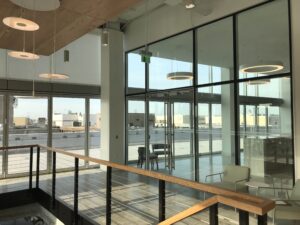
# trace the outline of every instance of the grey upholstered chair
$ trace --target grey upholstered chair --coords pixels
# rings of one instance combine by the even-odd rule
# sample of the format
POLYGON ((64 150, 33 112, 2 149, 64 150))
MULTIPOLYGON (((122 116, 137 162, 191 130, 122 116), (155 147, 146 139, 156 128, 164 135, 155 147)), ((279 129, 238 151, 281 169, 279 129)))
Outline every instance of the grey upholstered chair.
MULTIPOLYGON (((275 223, 275 220, 279 219, 284 220, 292 220, 297 221, 295 220, 300 220, 300 180, 297 180, 293 189, 291 189, 291 193, 287 200, 276 200, 276 206, 273 213, 273 223, 275 223)), ((277 188, 281 190, 282 190, 282 188, 277 188)), ((286 190, 286 191, 289 189, 283 189, 286 190)))
POLYGON ((228 165, 224 167, 224 172, 220 173, 211 174, 206 176, 205 182, 207 182, 207 178, 215 176, 219 176, 220 180, 219 182, 213 182, 212 185, 231 190, 241 192, 248 192, 248 187, 244 184, 249 181, 250 177, 250 168, 244 166, 228 165))

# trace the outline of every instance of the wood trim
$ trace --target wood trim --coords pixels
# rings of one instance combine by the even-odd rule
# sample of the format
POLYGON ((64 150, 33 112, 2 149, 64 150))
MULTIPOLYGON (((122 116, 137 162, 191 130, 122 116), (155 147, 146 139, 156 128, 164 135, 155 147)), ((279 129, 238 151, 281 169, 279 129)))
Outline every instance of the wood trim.
POLYGON ((217 196, 214 196, 193 206, 173 216, 158 224, 159 225, 170 225, 180 221, 193 215, 204 210, 213 205, 219 202, 217 196))

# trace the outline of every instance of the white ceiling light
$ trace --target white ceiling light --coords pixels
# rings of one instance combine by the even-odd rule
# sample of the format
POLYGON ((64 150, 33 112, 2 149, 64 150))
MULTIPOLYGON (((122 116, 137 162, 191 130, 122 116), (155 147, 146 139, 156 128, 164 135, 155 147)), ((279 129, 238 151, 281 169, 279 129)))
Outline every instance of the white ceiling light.
POLYGON ((171 72, 173 73, 168 73, 167 75, 167 79, 170 80, 192 80, 193 78, 193 73, 191 72, 171 72))
POLYGON ((270 83, 270 79, 259 79, 257 80, 249 80, 247 84, 250 85, 261 85, 270 83))
POLYGON ((195 6, 194 1, 192 0, 184 0, 185 8, 188 9, 193 9, 195 6))
POLYGON ((30 20, 19 17, 7 17, 3 19, 3 22, 5 25, 14 29, 25 31, 35 31, 39 29, 39 25, 36 23, 30 20))
POLYGON ((32 53, 23 51, 9 51, 8 54, 11 57, 20 59, 31 60, 36 60, 40 58, 37 54, 32 53))
POLYGON ((13 3, 23 8, 36 11, 50 11, 55 10, 60 7, 60 1, 58 0, 9 0, 13 3))
POLYGON ((39 76, 40 78, 49 79, 64 80, 69 78, 69 76, 65 74, 51 73, 46 73, 42 74, 39 74, 39 76))
POLYGON ((240 68, 240 72, 245 73, 257 73, 262 74, 267 73, 271 73, 282 70, 284 67, 282 63, 280 62, 265 62, 255 65, 242 65, 240 68))

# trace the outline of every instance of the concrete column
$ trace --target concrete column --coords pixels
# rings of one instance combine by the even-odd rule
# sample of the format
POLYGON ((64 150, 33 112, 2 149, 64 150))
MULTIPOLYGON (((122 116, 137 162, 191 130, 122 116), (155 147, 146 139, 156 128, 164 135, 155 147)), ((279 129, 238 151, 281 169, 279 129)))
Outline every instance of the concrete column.
POLYGON ((101 147, 100 158, 105 160, 125 164, 125 148, 124 144, 125 136, 124 126, 125 122, 125 100, 124 90, 125 84, 123 48, 123 33, 115 30, 109 29, 109 46, 101 46, 101 147))
POLYGON ((291 11, 292 39, 292 43, 293 67, 293 104, 294 110, 293 108, 294 122, 294 141, 295 147, 294 145, 295 155, 295 173, 296 179, 300 179, 300 118, 299 114, 300 110, 300 106, 299 102, 300 98, 300 56, 300 14, 299 15, 300 9, 300 0, 291 0, 291 11))
MULTIPOLYGON (((234 122, 235 121, 234 116, 235 115, 234 110, 234 91, 233 86, 227 85, 222 85, 221 88, 221 106, 222 114, 221 112, 222 118, 222 155, 223 165, 226 165, 235 164, 235 138, 233 134, 235 129, 234 122)), ((227 69, 222 69, 222 76, 225 77, 229 77, 229 75, 227 76, 225 75, 231 71, 227 69)))

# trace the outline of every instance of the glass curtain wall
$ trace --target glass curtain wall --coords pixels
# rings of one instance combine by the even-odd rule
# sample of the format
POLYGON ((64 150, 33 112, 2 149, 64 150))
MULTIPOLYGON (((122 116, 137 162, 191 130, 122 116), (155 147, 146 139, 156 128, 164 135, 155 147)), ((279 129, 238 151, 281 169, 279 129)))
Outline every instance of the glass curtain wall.
POLYGON ((139 160, 138 147, 144 147, 146 152, 144 161, 148 164, 144 168, 204 182, 207 175, 223 171, 225 165, 240 164, 250 168, 252 178, 265 182, 289 186, 293 180, 293 156, 290 57, 288 0, 279 0, 264 4, 223 19, 151 44, 143 48, 127 53, 127 145, 128 164, 135 166, 139 160), (143 121, 138 126, 136 121, 143 121))

